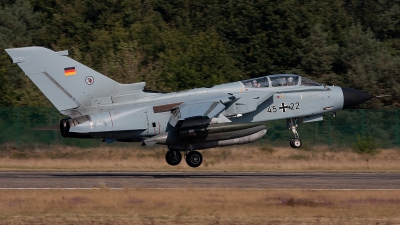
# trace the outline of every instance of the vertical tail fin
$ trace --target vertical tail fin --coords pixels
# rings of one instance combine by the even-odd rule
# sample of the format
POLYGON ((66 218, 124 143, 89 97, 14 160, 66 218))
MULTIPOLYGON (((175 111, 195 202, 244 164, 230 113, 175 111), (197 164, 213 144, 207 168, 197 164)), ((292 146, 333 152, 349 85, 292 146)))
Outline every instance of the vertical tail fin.
POLYGON ((117 82, 72 59, 67 56, 69 51, 56 52, 46 48, 40 47, 25 47, 23 48, 6 49, 6 51, 11 57, 13 63, 16 63, 44 94, 59 111, 90 106, 92 98, 98 98, 110 96, 122 85, 117 82))

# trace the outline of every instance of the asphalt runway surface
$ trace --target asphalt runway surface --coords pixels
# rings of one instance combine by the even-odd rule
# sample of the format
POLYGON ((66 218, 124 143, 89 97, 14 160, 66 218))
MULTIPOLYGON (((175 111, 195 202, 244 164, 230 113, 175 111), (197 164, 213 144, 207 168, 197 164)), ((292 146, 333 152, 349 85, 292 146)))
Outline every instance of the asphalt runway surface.
POLYGON ((0 189, 14 189, 57 188, 99 188, 103 187, 114 188, 244 188, 267 189, 377 189, 400 189, 400 173, 299 173, 243 172, 0 172, 0 189))

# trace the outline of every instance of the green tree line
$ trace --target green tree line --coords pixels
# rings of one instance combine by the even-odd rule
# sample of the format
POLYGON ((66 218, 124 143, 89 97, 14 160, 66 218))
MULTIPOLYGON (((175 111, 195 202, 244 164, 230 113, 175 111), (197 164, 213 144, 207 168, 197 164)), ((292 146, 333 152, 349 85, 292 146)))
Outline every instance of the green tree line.
MULTIPOLYGON (((0 4, 0 49, 29 46, 42 46, 57 50, 70 50, 70 56, 121 83, 146 81, 147 88, 167 92, 207 86, 278 73, 296 73, 326 84, 355 88, 376 95, 390 95, 362 104, 366 108, 397 108, 400 104, 400 0, 212 0, 102 0, 3 0, 0 4)), ((4 50, 0 50, 0 106, 47 106, 51 105, 15 64, 11 64, 8 56, 4 50)))

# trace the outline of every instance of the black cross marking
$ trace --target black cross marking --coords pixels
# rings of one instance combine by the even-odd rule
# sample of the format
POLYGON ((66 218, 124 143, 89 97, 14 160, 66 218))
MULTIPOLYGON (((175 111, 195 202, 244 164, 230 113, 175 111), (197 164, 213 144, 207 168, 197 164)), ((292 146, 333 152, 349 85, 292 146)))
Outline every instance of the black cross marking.
POLYGON ((278 108, 283 112, 286 112, 286 109, 289 109, 289 106, 284 104, 283 102, 281 105, 282 106, 278 108))

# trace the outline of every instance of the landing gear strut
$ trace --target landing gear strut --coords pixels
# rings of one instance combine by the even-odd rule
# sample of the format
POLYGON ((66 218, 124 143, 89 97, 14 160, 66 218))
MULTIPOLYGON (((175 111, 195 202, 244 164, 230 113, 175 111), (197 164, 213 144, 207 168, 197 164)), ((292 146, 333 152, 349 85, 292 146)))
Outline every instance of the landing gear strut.
POLYGON ((290 146, 293 148, 300 148, 302 144, 301 139, 300 141, 299 135, 296 128, 297 128, 296 119, 291 119, 293 118, 289 119, 288 120, 288 126, 289 128, 292 132, 294 136, 294 138, 292 138, 290 142, 290 146))
POLYGON ((171 150, 167 151, 167 152, 165 156, 165 158, 168 164, 174 166, 178 165, 181 162, 182 158, 182 154, 177 150, 171 150))

